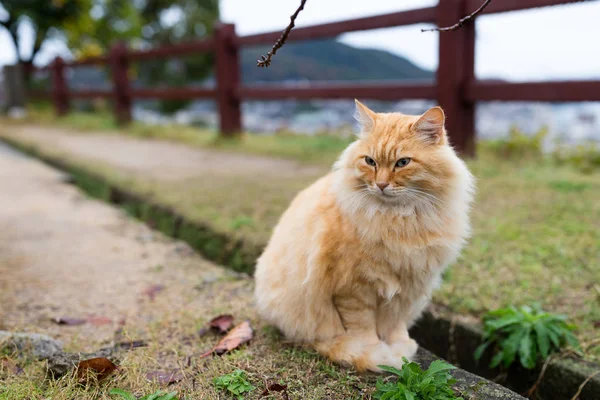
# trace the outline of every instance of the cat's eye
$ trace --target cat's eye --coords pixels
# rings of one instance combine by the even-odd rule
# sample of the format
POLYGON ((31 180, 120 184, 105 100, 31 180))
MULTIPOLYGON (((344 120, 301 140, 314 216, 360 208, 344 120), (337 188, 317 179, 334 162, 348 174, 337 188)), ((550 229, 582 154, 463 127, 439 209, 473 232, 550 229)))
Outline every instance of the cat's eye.
POLYGON ((371 158, 367 156, 365 157, 365 161, 368 165, 372 166, 376 166, 376 162, 371 158))
POLYGON ((410 163, 411 159, 412 158, 402 158, 398 160, 396 164, 396 167, 400 168, 404 167, 410 163))

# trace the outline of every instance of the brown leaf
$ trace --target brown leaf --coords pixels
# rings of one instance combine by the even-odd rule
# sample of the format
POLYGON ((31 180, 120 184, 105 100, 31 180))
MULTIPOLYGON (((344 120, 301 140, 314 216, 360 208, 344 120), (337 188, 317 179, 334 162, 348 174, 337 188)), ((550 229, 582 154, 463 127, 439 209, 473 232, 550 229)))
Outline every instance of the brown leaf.
POLYGON ((110 318, 103 316, 92 316, 88 318, 88 322, 95 326, 100 326, 110 324, 113 322, 110 318))
POLYGON ((600 328, 600 320, 597 320, 593 321, 593 324, 594 328, 600 328))
POLYGON ((0 360, 0 370, 4 370, 9 372, 10 374, 14 375, 18 375, 22 374, 24 370, 13 360, 11 359, 6 358, 0 360))
POLYGON ((249 321, 244 321, 231 330, 225 337, 223 337, 213 349, 201 355, 200 358, 204 358, 214 353, 218 355, 221 355, 235 349, 241 345, 249 341, 253 338, 253 331, 249 321))
POLYGON ((150 286, 143 291, 143 294, 149 297, 151 299, 149 300, 154 300, 157 294, 166 288, 164 287, 166 286, 159 284, 155 284, 150 286))
POLYGON ((98 381, 105 378, 118 368, 117 366, 108 359, 103 357, 99 357, 86 360, 80 361, 77 367, 76 372, 78 379, 82 382, 86 382, 90 372, 97 374, 98 381))
POLYGON ((282 396, 284 400, 288 400, 289 398, 287 392, 287 387, 288 386, 275 383, 276 384, 269 385, 263 392, 261 396, 262 397, 268 396, 271 392, 281 392, 282 396))
POLYGON ((209 324, 210 328, 222 334, 226 333, 230 330, 233 325, 233 315, 220 315, 211 320, 209 324))
POLYGON ((57 317, 52 319, 53 322, 59 325, 75 326, 84 324, 88 321, 85 319, 74 318, 66 317, 57 317))
POLYGON ((180 371, 176 370, 169 371, 151 371, 145 374, 148 381, 152 381, 158 383, 162 385, 168 385, 179 382, 184 378, 180 371))

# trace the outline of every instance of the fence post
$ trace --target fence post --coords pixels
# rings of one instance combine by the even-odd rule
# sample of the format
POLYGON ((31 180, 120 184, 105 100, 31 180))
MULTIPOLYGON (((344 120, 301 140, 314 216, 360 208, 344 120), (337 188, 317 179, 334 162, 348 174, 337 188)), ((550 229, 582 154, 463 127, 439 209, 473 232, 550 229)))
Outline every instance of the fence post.
POLYGON ((219 112, 220 130, 221 135, 228 137, 233 136, 241 131, 241 102, 236 93, 240 83, 240 67, 238 49, 236 41, 235 25, 231 24, 219 24, 215 27, 216 55, 216 64, 215 62, 216 76, 217 102, 219 112))
POLYGON ((26 93, 27 91, 26 82, 24 78, 24 65, 17 63, 13 65, 7 65, 3 67, 3 74, 4 76, 3 83, 0 87, 0 111, 9 111, 14 108, 25 108, 26 104, 26 93), (4 95, 4 99, 2 99, 2 95, 4 95))
MULTIPOLYGON (((475 156, 475 103, 467 99, 466 94, 467 84, 475 78, 475 22, 468 24, 455 31, 439 32, 439 64, 437 72, 437 99, 440 106, 445 110, 447 117, 446 124, 452 144, 462 156, 475 156)), ((439 27, 450 26, 474 10, 468 10, 468 0, 440 0, 437 7, 437 23, 439 27)))
POLYGON ((65 68, 65 64, 61 57, 56 57, 53 64, 52 69, 53 92, 52 92, 55 111, 58 116, 63 116, 67 114, 69 109, 69 94, 64 72, 65 68))
POLYGON ((113 95, 115 115, 116 120, 119 125, 128 124, 131 120, 131 110, 132 106, 130 86, 128 74, 129 64, 127 47, 124 43, 120 42, 112 47, 110 54, 110 66, 112 71, 113 87, 113 95))

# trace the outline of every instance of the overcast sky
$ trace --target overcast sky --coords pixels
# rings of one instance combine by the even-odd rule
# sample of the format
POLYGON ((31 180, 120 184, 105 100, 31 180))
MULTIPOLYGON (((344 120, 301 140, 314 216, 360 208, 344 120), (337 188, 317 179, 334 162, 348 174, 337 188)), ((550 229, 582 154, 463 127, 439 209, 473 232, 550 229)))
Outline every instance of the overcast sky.
MULTIPOLYGON (((583 3, 481 17, 477 23, 476 71, 479 78, 504 78, 517 81, 522 80, 563 79, 587 79, 600 78, 600 0, 583 3)), ((421 33, 422 24, 405 27, 375 30, 343 35, 341 39, 348 44, 382 49, 405 56, 420 66, 433 69, 437 66, 437 32, 421 33)), ((302 26, 435 5, 436 0, 308 0, 304 11, 298 17, 297 26, 302 26)), ((287 23, 290 15, 299 4, 299 0, 221 0, 221 12, 223 21, 235 23, 239 35, 282 29, 287 23)), ((0 65, 14 61, 14 51, 5 31, 0 33, 0 65)), ((48 59, 61 49, 60 45, 54 43, 45 47, 41 60, 48 59)))

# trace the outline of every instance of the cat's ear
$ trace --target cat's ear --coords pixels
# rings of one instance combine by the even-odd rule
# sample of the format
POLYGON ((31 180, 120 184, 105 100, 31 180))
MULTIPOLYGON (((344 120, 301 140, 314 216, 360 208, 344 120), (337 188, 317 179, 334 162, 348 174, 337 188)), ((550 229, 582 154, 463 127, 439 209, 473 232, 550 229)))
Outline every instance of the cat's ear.
POLYGON ((360 125, 361 129, 360 136, 371 133, 375 122, 376 114, 366 106, 357 100, 355 99, 356 108, 355 112, 354 117, 360 125))
POLYGON ((411 129, 417 136, 431 144, 439 144, 445 141, 445 115, 441 107, 433 107, 427 111, 412 125, 411 129))

